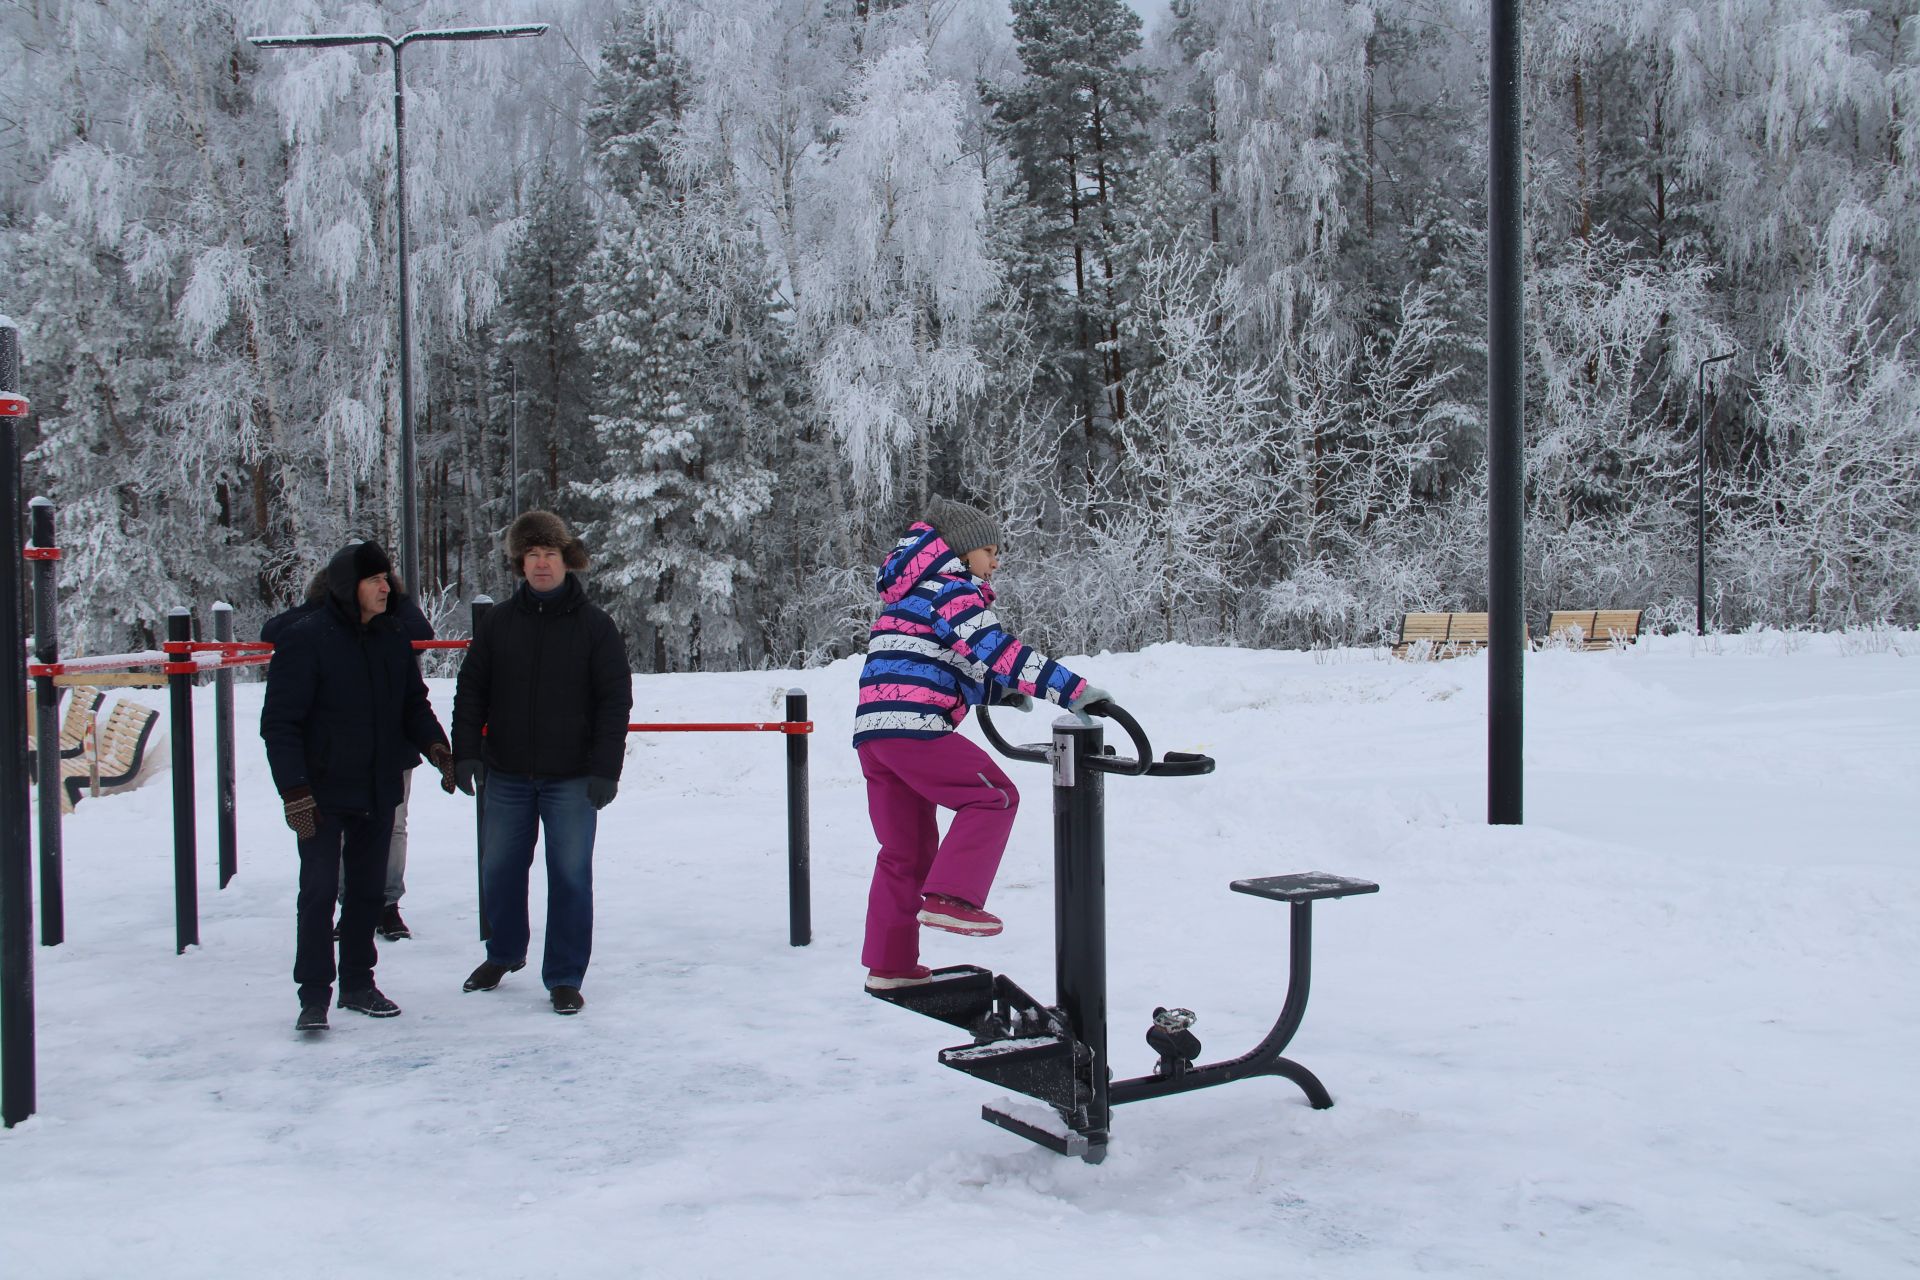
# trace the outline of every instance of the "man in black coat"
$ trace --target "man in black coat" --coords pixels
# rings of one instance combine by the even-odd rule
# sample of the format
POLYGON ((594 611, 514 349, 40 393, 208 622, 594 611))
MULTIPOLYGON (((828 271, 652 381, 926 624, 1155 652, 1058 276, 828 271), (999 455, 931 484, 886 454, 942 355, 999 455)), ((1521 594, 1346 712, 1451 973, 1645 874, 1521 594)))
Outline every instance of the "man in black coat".
POLYGON ((383 902, 389 840, 405 773, 425 753, 451 784, 452 758, 406 636, 388 610, 390 561, 378 544, 366 542, 346 546, 328 563, 326 604, 278 632, 261 717, 261 734, 289 827, 298 836, 301 861, 294 974, 301 1006, 298 1029, 324 1030, 336 970, 332 929, 336 885, 346 882, 339 934, 340 1007, 387 1018, 401 1011, 374 986, 374 926, 383 902))
MULTIPOLYGON (((413 771, 411 767, 402 776, 402 798, 394 811, 394 823, 389 847, 383 906, 376 925, 377 934, 390 942, 412 937, 398 906, 404 895, 408 845, 407 830, 408 809, 413 771)), ((397 574, 388 573, 389 592, 385 613, 396 621, 409 641, 436 639, 433 625, 415 600, 407 594, 397 574)), ((327 570, 323 567, 312 580, 303 602, 268 619, 261 627, 260 639, 276 644, 282 634, 301 620, 326 607, 330 594, 327 570)), ((340 878, 339 903, 345 905, 344 871, 340 878)))
POLYGON ((593 921, 591 860, 599 810, 614 799, 623 761, 632 690, 624 642, 611 617, 590 602, 578 575, 589 564, 584 547, 556 514, 533 510, 516 519, 507 536, 509 566, 522 580, 509 600, 489 612, 477 630, 458 674, 453 717, 455 770, 462 791, 484 786, 481 877, 488 929, 487 957, 462 984, 465 991, 493 990, 507 974, 524 967, 530 942, 528 886, 536 839, 544 831, 548 899, 542 977, 556 1013, 576 1014, 585 1004, 580 989, 590 957, 593 921))

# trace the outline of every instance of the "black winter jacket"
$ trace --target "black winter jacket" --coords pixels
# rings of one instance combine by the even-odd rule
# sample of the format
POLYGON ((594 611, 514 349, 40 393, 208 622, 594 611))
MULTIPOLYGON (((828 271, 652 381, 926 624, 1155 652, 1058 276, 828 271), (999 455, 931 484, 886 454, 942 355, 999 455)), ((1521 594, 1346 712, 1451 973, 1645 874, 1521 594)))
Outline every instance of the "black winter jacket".
POLYGON ((359 814, 392 807, 401 801, 403 772, 419 763, 419 753, 447 739, 432 709, 409 640, 399 620, 387 613, 361 624, 350 548, 330 563, 328 602, 275 628, 275 653, 269 668, 260 726, 275 786, 282 793, 307 785, 323 810, 359 814))
POLYGON ((477 760, 510 773, 553 778, 588 775, 617 780, 621 774, 632 695, 631 678, 623 639, 609 615, 589 601, 579 578, 571 572, 557 598, 541 601, 523 581, 509 600, 491 610, 478 628, 458 674, 453 716, 453 750, 457 760, 477 760))

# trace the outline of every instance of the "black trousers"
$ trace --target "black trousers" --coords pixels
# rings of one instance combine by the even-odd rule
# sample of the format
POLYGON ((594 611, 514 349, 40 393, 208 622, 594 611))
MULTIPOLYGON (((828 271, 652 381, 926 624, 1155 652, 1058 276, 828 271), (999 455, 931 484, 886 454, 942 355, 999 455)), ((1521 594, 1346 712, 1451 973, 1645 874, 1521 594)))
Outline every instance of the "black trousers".
POLYGON ((336 970, 333 938, 335 891, 342 893, 338 973, 343 993, 371 988, 377 955, 373 933, 384 902, 386 870, 394 813, 390 807, 370 816, 322 812, 314 838, 298 842, 300 861, 294 976, 302 1005, 329 1001, 336 970))

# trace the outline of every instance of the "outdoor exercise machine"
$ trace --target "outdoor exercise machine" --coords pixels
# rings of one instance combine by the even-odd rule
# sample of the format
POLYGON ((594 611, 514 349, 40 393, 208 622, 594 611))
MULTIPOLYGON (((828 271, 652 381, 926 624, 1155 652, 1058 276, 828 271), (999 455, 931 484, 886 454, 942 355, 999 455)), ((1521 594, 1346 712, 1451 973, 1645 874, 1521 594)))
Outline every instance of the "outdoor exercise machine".
POLYGON ((1113 1081, 1108 1054, 1105 888, 1104 775, 1188 777, 1211 773, 1216 763, 1206 755, 1172 752, 1155 762, 1147 736, 1133 716, 1111 701, 1087 706, 1089 716, 1111 718, 1127 732, 1137 756, 1121 757, 1103 743, 1102 726, 1067 715, 1054 720, 1050 742, 1013 747, 996 731, 984 706, 977 708, 983 733, 998 751, 1011 759, 1050 765, 1053 781, 1056 951, 1056 1002, 1046 1006, 1007 977, 970 964, 937 969, 925 985, 870 992, 881 999, 969 1031, 974 1042, 940 1051, 940 1063, 1042 1101, 1053 1109, 982 1107, 982 1118, 1058 1153, 1097 1163, 1107 1154, 1111 1107, 1260 1076, 1280 1076, 1297 1083, 1315 1109, 1331 1107, 1332 1097, 1315 1075, 1282 1055, 1305 1016, 1311 973, 1311 914, 1313 901, 1378 891, 1377 883, 1316 872, 1231 881, 1232 891, 1286 903, 1291 907, 1290 972, 1284 1004, 1274 1027, 1251 1051, 1234 1058, 1196 1065, 1201 1049, 1188 1009, 1155 1008, 1146 1039, 1159 1058, 1150 1075, 1113 1081))

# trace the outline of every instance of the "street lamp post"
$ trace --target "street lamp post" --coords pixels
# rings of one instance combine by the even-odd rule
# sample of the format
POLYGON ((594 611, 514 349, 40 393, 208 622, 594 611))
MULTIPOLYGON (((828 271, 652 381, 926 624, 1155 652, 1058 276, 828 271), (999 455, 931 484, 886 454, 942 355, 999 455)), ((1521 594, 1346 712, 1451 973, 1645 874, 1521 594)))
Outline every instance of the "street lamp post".
POLYGON ((1703 359, 1699 363, 1697 371, 1698 392, 1697 401, 1699 418, 1697 440, 1696 511, 1697 539, 1696 570, 1696 636, 1704 635, 1705 607, 1705 560, 1704 497, 1706 477, 1706 435, 1707 423, 1704 404, 1704 373, 1707 366, 1733 359, 1736 352, 1728 352, 1703 359))
POLYGON ((405 105, 402 52, 409 43, 432 41, 471 41, 541 36, 549 29, 547 24, 525 25, 412 31, 398 38, 381 33, 352 33, 251 37, 250 42, 260 48, 335 47, 372 44, 384 46, 393 52, 395 156, 397 195, 400 420, 401 540, 402 575, 409 591, 419 592, 424 585, 420 582, 411 378, 409 255, 405 158, 405 105))

